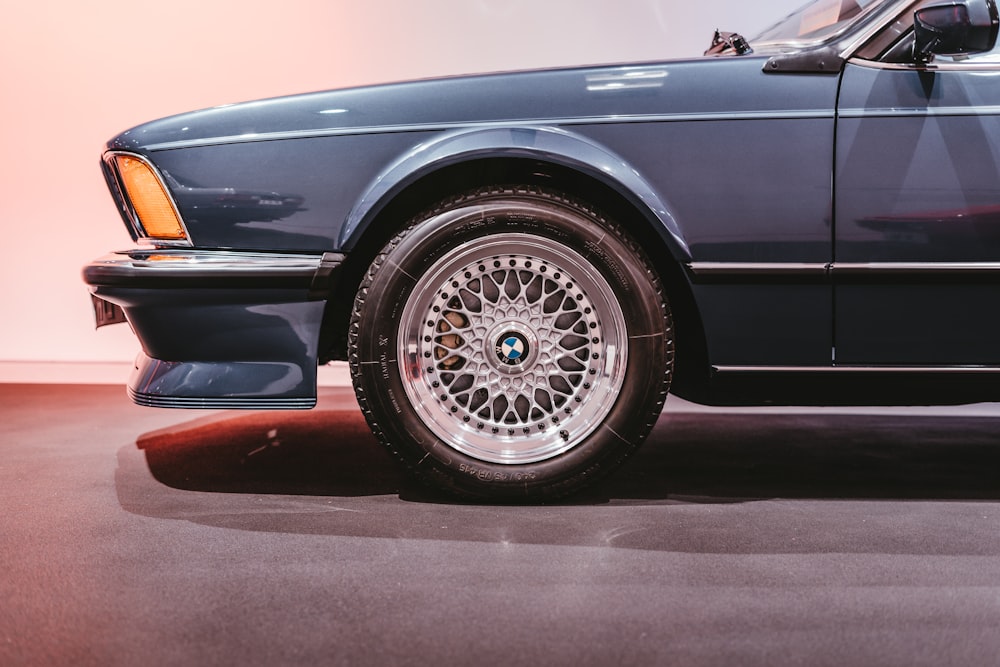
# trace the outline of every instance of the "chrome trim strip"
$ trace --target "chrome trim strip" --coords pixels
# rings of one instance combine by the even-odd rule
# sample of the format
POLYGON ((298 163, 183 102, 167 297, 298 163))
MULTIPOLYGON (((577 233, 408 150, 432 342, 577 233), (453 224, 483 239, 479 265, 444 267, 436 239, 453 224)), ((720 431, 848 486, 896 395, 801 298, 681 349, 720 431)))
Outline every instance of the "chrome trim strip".
POLYGON ((960 107, 956 106, 920 108, 916 107, 900 108, 876 108, 872 109, 858 108, 841 109, 838 115, 842 118, 910 117, 969 116, 989 116, 1000 115, 1000 105, 979 105, 975 106, 960 107))
POLYGON ((139 240, 167 244, 177 247, 189 247, 193 245, 189 231, 175 201, 172 193, 157 167, 147 158, 140 154, 128 151, 113 150, 105 152, 103 158, 109 170, 114 176, 118 189, 131 220, 132 227, 138 234, 139 240), (114 159, 118 156, 125 156, 136 160, 146 165, 154 175, 165 194, 175 216, 180 224, 185 236, 183 240, 172 239, 168 240, 158 239, 149 235, 139 217, 114 159))
POLYGON ((930 63, 888 63, 868 60, 863 58, 849 60, 852 65, 874 69, 900 71, 928 72, 945 71, 957 71, 972 73, 984 71, 1000 71, 1000 63, 992 62, 968 62, 958 63, 954 62, 930 63))
POLYGON ((139 247, 143 249, 156 250, 183 250, 192 248, 193 244, 189 241, 172 241, 159 239, 155 239, 147 237, 139 237, 136 242, 139 247))
POLYGON ((691 262, 686 265, 695 278, 732 277, 744 276, 748 278, 773 277, 785 277, 866 276, 870 277, 911 275, 916 276, 989 276, 1000 277, 1000 262, 894 262, 872 263, 772 263, 737 262, 691 262))
POLYGON ((223 272, 245 270, 251 269, 256 272, 300 270, 315 270, 326 255, 235 251, 165 249, 149 250, 128 250, 111 256, 134 267, 153 268, 157 269, 168 265, 172 271, 203 271, 207 270, 223 272))
POLYGON ((835 115, 833 109, 816 109, 812 110, 789 110, 626 115, 522 120, 500 120, 355 127, 294 131, 282 131, 174 141, 147 145, 146 150, 158 151, 223 144, 247 143, 305 138, 425 132, 440 132, 454 130, 557 127, 562 126, 681 122, 705 122, 755 120, 833 119, 835 115))
POLYGON ((341 254, 303 255, 221 251, 163 250, 159 251, 134 250, 106 255, 84 266, 84 281, 91 286, 129 288, 193 289, 206 288, 252 288, 263 287, 311 290, 319 294, 319 290, 329 283, 345 257, 341 254))
POLYGON ((275 253, 174 249, 156 250, 131 250, 112 253, 93 261, 91 265, 130 270, 138 274, 157 274, 166 272, 178 276, 190 273, 210 273, 224 275, 247 273, 259 274, 282 273, 302 273, 313 272, 319 268, 324 255, 281 254, 275 253))
POLYGON ((859 366, 844 365, 830 366, 730 366, 712 365, 713 371, 719 373, 836 373, 915 374, 1000 374, 1000 366, 859 366))
POLYGON ((693 274, 698 277, 747 275, 752 276, 826 276, 830 271, 830 265, 825 263, 751 263, 729 262, 692 262, 687 265, 693 274))
POLYGON ((1000 262, 940 262, 936 263, 912 262, 886 262, 884 263, 839 263, 832 265, 831 270, 834 275, 850 275, 865 276, 910 274, 911 275, 952 275, 963 276, 986 275, 1000 275, 1000 262))
POLYGON ((213 397, 209 398, 165 396, 138 392, 131 387, 127 387, 128 396, 135 404, 147 407, 170 408, 205 409, 248 409, 271 410, 281 409, 298 410, 304 410, 314 408, 318 400, 314 397, 294 398, 252 398, 230 397, 213 397))

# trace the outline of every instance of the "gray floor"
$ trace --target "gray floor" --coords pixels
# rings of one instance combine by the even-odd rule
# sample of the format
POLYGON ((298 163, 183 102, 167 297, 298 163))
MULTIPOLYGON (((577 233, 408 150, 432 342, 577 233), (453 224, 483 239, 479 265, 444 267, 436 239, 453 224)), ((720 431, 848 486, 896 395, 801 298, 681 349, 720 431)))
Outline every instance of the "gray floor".
POLYGON ((589 495, 555 507, 492 507, 453 503, 412 484, 372 440, 348 390, 326 389, 315 411, 272 413, 162 411, 131 406, 120 387, 0 385, 0 665, 266 665, 299 664, 390 665, 997 665, 1000 661, 1000 412, 993 405, 971 410, 704 410, 673 401, 644 449, 619 474, 589 495))

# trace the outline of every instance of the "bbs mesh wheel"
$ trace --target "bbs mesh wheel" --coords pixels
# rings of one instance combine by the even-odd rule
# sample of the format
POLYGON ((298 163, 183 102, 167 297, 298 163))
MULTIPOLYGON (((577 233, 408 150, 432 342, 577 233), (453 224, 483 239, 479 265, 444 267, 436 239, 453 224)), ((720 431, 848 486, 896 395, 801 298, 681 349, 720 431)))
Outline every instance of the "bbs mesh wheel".
POLYGON ((494 500, 555 498, 574 491, 613 469, 645 438, 658 415, 666 395, 673 358, 670 318, 660 283, 641 250, 614 224, 580 203, 550 191, 519 187, 479 191, 450 201, 413 221, 374 261, 357 295, 350 333, 352 375, 361 407, 377 437, 423 478, 444 489, 468 497, 494 500))

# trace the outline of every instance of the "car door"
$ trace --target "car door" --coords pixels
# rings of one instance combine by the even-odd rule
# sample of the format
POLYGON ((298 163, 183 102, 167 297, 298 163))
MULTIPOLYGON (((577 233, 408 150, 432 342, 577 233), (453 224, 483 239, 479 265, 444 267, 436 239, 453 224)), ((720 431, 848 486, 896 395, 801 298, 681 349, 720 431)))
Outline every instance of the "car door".
POLYGON ((834 340, 837 365, 948 366, 1000 365, 1000 50, 962 58, 935 57, 931 63, 921 66, 912 57, 912 38, 904 28, 902 39, 889 46, 883 37, 878 52, 864 50, 845 66, 838 106, 835 182, 835 308, 834 340))

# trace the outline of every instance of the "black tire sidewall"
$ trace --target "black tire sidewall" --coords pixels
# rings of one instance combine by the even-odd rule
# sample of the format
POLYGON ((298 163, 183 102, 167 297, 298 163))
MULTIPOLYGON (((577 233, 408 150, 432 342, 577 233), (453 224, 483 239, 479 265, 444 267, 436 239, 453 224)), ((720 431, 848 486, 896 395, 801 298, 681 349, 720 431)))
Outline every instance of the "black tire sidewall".
POLYGON ((484 195, 455 203, 420 220, 392 243, 370 274, 356 309, 356 358, 352 358, 355 378, 366 415, 377 436, 410 467, 437 486, 465 496, 495 499, 560 497, 611 471, 645 438, 662 406, 672 357, 668 315, 660 284, 641 251, 601 216, 579 205, 548 193, 521 193, 484 195), (540 462, 514 465, 494 464, 467 456, 444 443, 425 426, 412 407, 400 375, 397 354, 398 327, 417 280, 442 257, 459 246, 507 232, 538 235, 567 246, 589 262, 608 282, 623 312, 629 337, 627 366, 619 396, 603 423, 570 451, 540 462))

